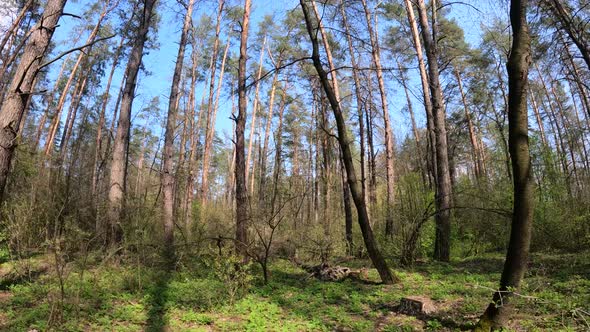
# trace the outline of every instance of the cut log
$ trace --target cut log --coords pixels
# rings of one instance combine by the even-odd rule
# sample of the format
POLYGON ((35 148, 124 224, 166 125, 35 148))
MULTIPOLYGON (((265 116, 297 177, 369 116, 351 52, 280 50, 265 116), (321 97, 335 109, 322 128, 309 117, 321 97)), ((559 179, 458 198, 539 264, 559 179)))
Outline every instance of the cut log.
POLYGON ((405 314, 414 316, 425 315, 430 315, 436 312, 436 307, 433 301, 427 297, 417 296, 409 296, 401 299, 398 311, 405 314))
POLYGON ((367 273, 366 269, 352 269, 347 267, 339 266, 332 266, 327 263, 323 263, 315 266, 310 266, 302 264, 297 264, 309 273, 310 273, 310 277, 314 277, 322 281, 339 281, 343 280, 347 278, 351 278, 361 280, 367 280, 367 273))

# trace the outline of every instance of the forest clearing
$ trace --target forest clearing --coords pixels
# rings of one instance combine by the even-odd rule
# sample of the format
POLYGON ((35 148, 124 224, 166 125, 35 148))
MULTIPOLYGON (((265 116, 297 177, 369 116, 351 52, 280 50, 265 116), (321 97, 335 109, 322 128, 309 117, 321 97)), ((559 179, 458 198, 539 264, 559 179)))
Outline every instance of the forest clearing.
POLYGON ((0 4, 0 331, 590 331, 590 6, 589 0, 544 0, 462 1, 432 0, 100 0, 3 0, 0 4))
MULTIPOLYGON (((258 276, 261 271, 254 266, 247 271, 254 276, 228 280, 224 266, 184 266, 169 276, 156 266, 138 266, 136 262, 96 267, 91 258, 85 262, 89 266, 82 276, 82 267, 76 264, 66 275, 68 300, 61 313, 59 330, 70 331, 343 331, 463 331, 473 329, 499 279, 503 257, 496 255, 462 260, 451 264, 423 263, 413 268, 397 270, 401 282, 393 285, 378 285, 379 275, 373 270, 368 270, 368 283, 350 279, 338 282, 326 282, 315 279, 288 261, 280 260, 272 264, 269 284, 263 284, 258 276), (400 299, 417 295, 431 299, 436 310, 428 315, 399 312, 400 299)), ((535 255, 520 292, 524 296, 513 299, 516 312, 506 331, 583 331, 587 329, 584 305, 590 300, 589 261, 587 254, 583 260, 573 255, 535 255)), ((57 322, 48 320, 55 308, 47 295, 58 293, 56 276, 45 275, 22 284, 3 289, 0 293, 0 304, 7 309, 0 317, 1 328, 8 331, 47 330, 57 322)), ((367 266, 369 262, 356 260, 347 262, 350 266, 367 266)))

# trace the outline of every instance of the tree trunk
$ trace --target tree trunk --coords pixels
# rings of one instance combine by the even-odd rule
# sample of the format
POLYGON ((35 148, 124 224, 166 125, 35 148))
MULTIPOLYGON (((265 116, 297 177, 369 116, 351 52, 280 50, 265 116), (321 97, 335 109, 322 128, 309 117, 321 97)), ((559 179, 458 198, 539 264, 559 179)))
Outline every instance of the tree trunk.
MULTIPOLYGON (((184 222, 187 233, 189 236, 191 228, 190 225, 193 219, 192 210, 195 189, 198 189, 196 182, 196 175, 198 172, 198 156, 197 149, 199 138, 200 123, 202 116, 202 107, 204 99, 202 99, 200 105, 196 123, 194 118, 196 105, 195 100, 195 89, 198 78, 197 69, 199 61, 199 56, 202 46, 202 42, 197 46, 195 35, 193 32, 192 44, 191 61, 191 80, 188 99, 188 106, 191 111, 191 124, 190 129, 191 133, 189 153, 189 167, 186 183, 184 205, 184 222)), ((207 86, 207 78, 204 85, 207 86)), ((202 98, 206 95, 203 92, 202 98)))
POLYGON ((575 17, 573 17, 568 13, 568 9, 563 5, 562 0, 545 0, 544 2, 547 4, 549 9, 555 18, 558 20, 561 27, 568 35, 579 50, 582 57, 589 69, 590 69, 590 49, 587 38, 588 38, 588 34, 587 23, 574 21, 575 17))
MULTIPOLYGON (((36 1, 31 0, 27 0, 23 7, 8 29, 4 32, 4 36, 0 42, 0 57, 2 64, 2 68, 0 71, 0 86, 2 93, 0 96, 0 105, 3 101, 4 76, 9 73, 9 69, 15 61, 24 42, 28 38, 24 38, 22 43, 14 50, 12 56, 10 52, 13 44, 17 36, 16 33, 27 13, 32 10, 36 1), (7 44, 12 37, 11 43, 7 44), (6 50, 6 54, 4 54, 4 50, 6 50)), ((27 32, 29 35, 33 30, 27 32)))
POLYGON ((119 62, 125 38, 122 36, 115 53, 106 86, 101 106, 95 141, 95 155, 93 168, 92 185, 92 194, 96 201, 98 187, 99 169, 99 164, 102 154, 102 133, 106 118, 106 110, 110 97, 110 90, 114 73, 119 62))
MULTIPOLYGON (((438 58, 437 42, 435 33, 431 34, 429 28, 426 6, 423 0, 418 0, 418 8, 423 39, 428 61, 429 79, 429 84, 432 101, 433 112, 436 140, 435 148, 436 154, 437 178, 436 203, 437 212, 435 217, 436 223, 436 233, 434 259, 447 262, 450 260, 450 243, 451 231, 450 212, 452 193, 448 154, 445 112, 443 102, 443 97, 439 79, 438 58)), ((436 27, 432 26, 432 32, 436 32, 436 27)))
POLYGON ((108 205, 107 216, 110 228, 108 237, 110 245, 117 245, 122 239, 122 234, 121 221, 124 203, 125 193, 125 182, 127 159, 126 153, 129 140, 129 134, 131 123, 131 113, 138 73, 141 66, 144 46, 146 40, 153 14, 153 10, 156 0, 145 0, 140 17, 141 22, 130 53, 125 75, 126 79, 121 98, 121 103, 117 128, 113 147, 108 199, 108 205))
POLYGON ((373 28, 371 16, 366 0, 361 0, 364 10, 368 33, 370 38, 372 59, 375 68, 381 100, 382 112, 384 124, 386 165, 386 186, 387 190, 386 205, 385 236, 392 238, 393 234, 393 212, 395 191, 394 190, 395 179, 394 168, 394 152, 393 133, 390 122, 390 118, 383 74, 380 57, 380 48, 377 35, 378 27, 373 28))
POLYGON ((544 147, 547 147, 548 145, 547 139, 545 133, 544 125, 540 115, 539 111, 534 94, 531 94, 531 100, 532 108, 534 112, 536 121, 539 128, 540 133, 541 141, 544 147))
POLYGON ((511 0, 510 18, 512 25, 513 37, 512 48, 507 66, 509 81, 509 143, 514 179, 514 200, 511 232, 506 259, 498 291, 494 293, 493 300, 488 306, 480 321, 476 330, 481 331, 489 331, 502 328, 508 320, 510 305, 508 301, 510 297, 519 286, 527 265, 531 234, 533 215, 533 185, 528 136, 527 96, 528 80, 528 70, 531 57, 530 50, 530 38, 526 18, 527 0, 511 0))
POLYGON ((246 67, 247 57, 247 44, 251 4, 251 0, 245 0, 243 18, 241 26, 240 53, 238 63, 238 114, 236 119, 236 160, 235 169, 236 191, 236 251, 242 255, 246 261, 247 257, 248 234, 247 234, 249 218, 248 195, 246 181, 246 162, 244 153, 245 143, 245 139, 244 135, 247 115, 246 67))
POLYGON ((175 179, 173 167, 174 141, 177 114, 180 97, 180 84, 183 68, 185 51, 189 32, 191 26, 193 7, 196 0, 190 0, 188 4, 184 19, 172 82, 170 92, 163 153, 163 166, 161 178, 161 183, 163 196, 162 219, 164 230, 164 241, 166 258, 172 261, 174 256, 174 205, 175 179))
POLYGON ((359 125, 359 131, 358 131, 360 150, 360 172, 363 201, 367 202, 367 190, 365 153, 366 155, 365 146, 364 117, 363 112, 361 85, 357 70, 358 66, 356 57, 354 53, 354 49, 351 35, 344 4, 344 0, 342 0, 340 5, 344 30, 347 38, 348 49, 352 67, 352 74, 355 87, 355 99, 357 110, 359 125))
MULTIPOLYGON (((266 199, 265 195, 266 191, 266 187, 267 159, 269 140, 271 129, 272 122, 273 118, 274 102, 276 92, 276 88, 278 80, 278 75, 279 73, 277 69, 274 75, 271 87, 266 126, 263 146, 261 154, 260 173, 261 174, 258 195, 260 204, 263 205, 266 199)), ((276 67, 280 67, 281 62, 280 58, 277 62, 276 67)))
POLYGON ((420 134, 419 136, 418 128, 416 123, 412 104, 409 90, 407 84, 405 75, 399 59, 396 58, 397 67, 400 73, 400 77, 401 83, 404 89, 408 111, 411 121, 412 131, 416 145, 416 150, 417 152, 415 158, 417 164, 419 168, 422 179, 424 186, 427 186, 427 176, 428 178, 427 170, 424 166, 423 159, 424 157, 428 158, 429 157, 424 155, 421 143, 420 134))
POLYGON ((275 163, 273 173, 273 193, 271 203, 271 214, 274 214, 276 206, 276 198, 278 197, 280 177, 282 170, 282 160, 283 138, 282 136, 284 111, 286 106, 286 100, 287 98, 286 93, 288 85, 285 84, 281 92, 281 100, 279 106, 279 116, 275 138, 275 163))
MULTIPOLYGON (((81 99, 88 80, 87 76, 83 77, 80 77, 77 85, 72 96, 68 113, 64 127, 61 140, 60 139, 59 151, 60 153, 58 161, 58 166, 61 167, 66 155, 68 143, 72 133, 74 123, 76 119, 78 109, 79 109, 81 99)), ((91 66, 87 69, 90 71, 92 70, 91 66)))
POLYGON ((345 230, 346 250, 347 254, 352 256, 354 254, 353 233, 352 234, 353 220, 352 209, 350 199, 350 189, 347 184, 347 181, 344 164, 342 157, 342 153, 340 153, 340 170, 342 182, 343 194, 343 200, 345 216, 345 230))
POLYGON ((32 32, 27 42, 19 63, 0 109, 0 204, 4 198, 4 192, 13 154, 16 147, 16 139, 25 108, 31 96, 33 85, 36 78, 54 32, 58 21, 62 14, 66 0, 49 0, 46 5, 42 16, 38 24, 32 28, 32 32))
POLYGON ((348 136, 343 114, 327 74, 323 68, 319 53, 319 49, 317 37, 311 13, 306 0, 300 0, 305 19, 308 34, 312 43, 312 47, 313 51, 312 56, 314 66, 318 74, 320 81, 332 108, 336 121, 338 132, 338 141, 340 146, 347 175, 348 184, 357 210, 359 224, 369 256, 380 275, 382 282, 388 284, 394 283, 397 279, 388 267, 386 262, 379 250, 370 225, 365 202, 362 198, 362 192, 356 177, 350 143, 348 136))
POLYGON ((45 125, 51 109, 54 99, 54 95, 57 91, 59 87, 59 84, 63 75, 66 65, 71 54, 67 54, 69 55, 64 59, 61 67, 54 84, 53 88, 49 94, 46 100, 46 108, 42 116, 39 121, 35 138, 35 142, 33 148, 34 151, 37 151, 45 125))
POLYGON ((479 157, 480 156, 477 137, 476 136, 474 125, 471 116, 464 91, 461 76, 459 71, 455 66, 454 73, 457 80, 459 90, 464 108, 465 117, 468 125, 469 134, 472 152, 472 156, 474 167, 476 179, 479 182, 481 179, 483 171, 483 166, 481 161, 479 157))
MULTIPOLYGON (((45 155, 49 156, 51 153, 55 137, 58 130, 61 118, 61 114, 70 87, 76 74, 78 68, 82 62, 87 56, 87 53, 83 51, 78 51, 80 52, 68 80, 65 85, 57 105, 53 121, 50 127, 49 134, 45 146, 45 155)), ((98 20, 86 41, 86 45, 93 42, 98 34, 103 21, 109 10, 108 6, 110 1, 106 1, 106 2, 98 20)))
POLYGON ((216 32, 211 62, 210 70, 209 93, 207 107, 207 111, 205 139, 205 146, 203 152, 203 162, 201 183, 201 187, 199 195, 203 205, 207 202, 208 190, 209 160, 210 160, 212 140, 209 140, 209 137, 213 137, 210 133, 215 131, 214 124, 212 120, 214 109, 215 78, 216 72, 220 35, 221 21, 225 0, 219 0, 218 10, 217 15, 216 32))
POLYGON ((436 136, 434 126, 434 119, 432 102, 429 89, 428 76, 422 50, 422 45, 412 3, 410 0, 405 0, 405 5, 409 23, 411 30, 413 43, 417 56, 422 87, 423 97, 423 101, 425 109, 427 124, 428 139, 427 150, 427 160, 429 172, 429 182, 434 184, 437 180, 437 171, 435 146, 436 144, 436 136))
POLYGON ((252 154, 252 147, 256 130, 259 99, 259 93, 261 82, 262 70, 263 68, 264 52, 266 45, 266 36, 263 40, 262 49, 261 47, 260 56, 257 77, 256 76, 255 92, 252 111, 252 118, 249 135, 247 155, 246 164, 246 183, 250 178, 250 165, 252 154))

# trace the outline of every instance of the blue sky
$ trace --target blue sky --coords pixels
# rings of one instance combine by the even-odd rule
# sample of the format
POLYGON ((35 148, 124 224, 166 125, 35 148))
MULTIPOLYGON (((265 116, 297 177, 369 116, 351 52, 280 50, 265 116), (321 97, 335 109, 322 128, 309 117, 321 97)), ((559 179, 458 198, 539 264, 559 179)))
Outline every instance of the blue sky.
MULTIPOLYGON (((144 66, 151 71, 151 75, 140 74, 138 82, 137 95, 133 107, 134 117, 154 96, 159 96, 162 110, 166 111, 171 79, 174 68, 182 19, 181 15, 177 14, 180 8, 176 1, 170 0, 162 0, 159 5, 161 19, 157 39, 160 45, 160 49, 151 51, 144 58, 144 66)), ((487 0, 479 1, 470 0, 463 2, 455 2, 451 8, 451 17, 455 18, 464 30, 466 41, 473 46, 477 45, 481 37, 481 23, 491 22, 493 17, 506 16, 502 6, 495 1, 487 0)), ((405 97, 400 87, 395 83, 388 85, 388 96, 390 107, 390 113, 397 141, 401 139, 408 133, 410 125, 409 118, 402 110, 405 105, 405 97)), ((268 14, 273 14, 276 20, 281 20, 287 11, 293 9, 298 5, 298 1, 272 0, 253 0, 252 17, 250 36, 254 37, 256 28, 262 17, 268 14)), ((220 102, 220 108, 217 118, 216 129, 221 137, 226 137, 222 132, 230 133, 232 124, 229 119, 231 103, 228 93, 223 93, 220 102)), ((64 43, 61 47, 72 47, 68 42, 71 38, 71 28, 78 23, 77 19, 67 16, 60 19, 60 28, 56 29, 55 42, 64 43)), ((204 13, 213 15, 216 8, 216 1, 207 1, 205 5, 202 1, 197 1, 197 6, 193 17, 198 18, 204 13)), ((90 2, 85 0, 68 2, 65 11, 74 14, 83 14, 83 8, 90 2)), ((113 81, 112 94, 118 91, 124 66, 120 66, 113 81)), ((420 95, 420 87, 416 72, 410 74, 410 82, 416 95, 420 95)), ((419 124, 423 125, 424 121, 418 100, 414 99, 413 103, 417 113, 419 124)), ((250 61, 258 61, 258 53, 253 51, 250 55, 250 61)), ((62 63, 58 62, 52 67, 52 74, 56 73, 62 63)), ((197 100, 200 100, 200 94, 203 88, 197 87, 197 100)), ((231 3, 243 3, 238 0, 231 3)), ((112 106, 107 112, 112 112, 112 106)), ((83 43, 83 37, 79 43, 83 43)))

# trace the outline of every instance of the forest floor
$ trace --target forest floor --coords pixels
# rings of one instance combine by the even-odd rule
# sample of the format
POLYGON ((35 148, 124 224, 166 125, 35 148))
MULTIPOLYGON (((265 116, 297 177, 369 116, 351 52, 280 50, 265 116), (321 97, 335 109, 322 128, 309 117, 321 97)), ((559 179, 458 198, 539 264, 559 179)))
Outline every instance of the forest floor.
MULTIPOLYGON (((130 263, 118 264, 93 261, 92 257, 71 262, 62 271, 63 293, 55 269, 41 262, 51 257, 43 256, 28 264, 41 271, 12 283, 0 283, 0 331, 58 330, 69 331, 442 331, 469 330, 490 301, 492 289, 497 286, 503 261, 500 254, 454 261, 449 264, 427 262, 408 269, 395 269, 402 282, 394 285, 371 284, 349 279, 339 282, 325 282, 310 278, 307 273, 288 261, 278 260, 272 264, 270 282, 264 286, 258 276, 259 270, 253 269, 254 279, 232 280, 241 276, 230 276, 229 282, 219 281, 219 274, 209 273, 206 266, 180 267, 173 273, 162 272, 160 268, 130 263), (397 307, 401 298, 408 296, 423 296, 433 300, 438 311, 430 315, 417 317, 397 313, 397 307)), ((522 288, 516 298, 511 331, 590 331, 590 255, 584 254, 534 254, 522 288)), ((16 269, 15 262, 4 262, 0 267, 0 278, 7 278, 10 269, 16 269)), ((368 261, 347 261, 346 266, 358 267, 367 266, 368 261)), ((371 268, 367 277, 377 283, 379 275, 371 268)))

